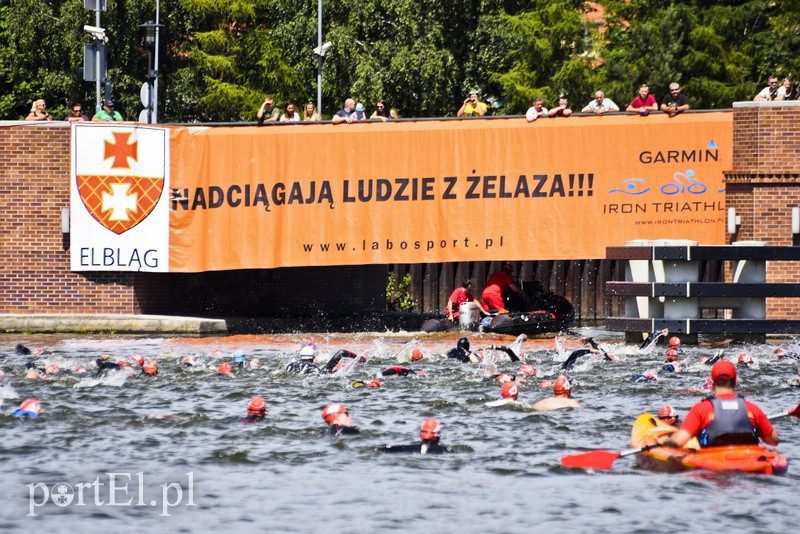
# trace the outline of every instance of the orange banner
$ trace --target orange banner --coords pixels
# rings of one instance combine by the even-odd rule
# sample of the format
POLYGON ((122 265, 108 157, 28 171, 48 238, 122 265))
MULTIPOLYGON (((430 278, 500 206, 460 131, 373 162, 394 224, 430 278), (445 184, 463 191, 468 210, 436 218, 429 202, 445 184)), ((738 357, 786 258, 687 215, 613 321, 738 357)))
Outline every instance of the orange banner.
POLYGON ((724 244, 725 206, 723 171, 732 169, 732 115, 728 111, 677 115, 578 117, 538 120, 530 124, 523 118, 482 120, 293 125, 262 127, 184 127, 171 130, 170 272, 182 272, 296 266, 410 263, 497 260, 584 259, 604 258, 606 246, 622 245, 632 239, 692 239, 704 244, 724 244))

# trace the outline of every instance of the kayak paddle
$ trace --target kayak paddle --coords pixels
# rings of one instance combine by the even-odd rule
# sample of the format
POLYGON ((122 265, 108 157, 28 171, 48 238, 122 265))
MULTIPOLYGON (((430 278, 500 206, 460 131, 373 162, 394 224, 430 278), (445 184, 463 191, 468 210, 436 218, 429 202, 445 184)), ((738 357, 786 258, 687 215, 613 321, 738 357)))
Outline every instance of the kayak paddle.
POLYGON ((565 467, 571 468, 600 469, 609 470, 616 459, 646 451, 659 446, 658 444, 653 444, 644 447, 622 451, 597 450, 579 454, 566 456, 562 457, 561 464, 565 467))
POLYGON ((771 420, 788 416, 792 416, 800 418, 800 403, 799 405, 792 410, 782 413, 769 416, 767 418, 771 420))
MULTIPOLYGON (((596 469, 602 469, 606 470, 610 469, 616 459, 646 451, 661 445, 653 444, 644 447, 622 451, 599 450, 591 451, 584 453, 562 457, 561 462, 564 467, 573 468, 596 469)), ((791 416, 800 418, 800 404, 795 408, 786 412, 767 417, 771 420, 784 417, 791 416)))

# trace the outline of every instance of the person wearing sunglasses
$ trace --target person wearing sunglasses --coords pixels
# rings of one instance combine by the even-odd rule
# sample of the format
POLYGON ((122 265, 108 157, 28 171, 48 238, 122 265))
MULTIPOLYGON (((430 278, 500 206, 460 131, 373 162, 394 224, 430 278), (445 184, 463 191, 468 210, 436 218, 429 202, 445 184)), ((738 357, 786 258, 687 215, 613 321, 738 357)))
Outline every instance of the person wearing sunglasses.
POLYGON ((663 98, 661 106, 661 111, 668 114, 672 117, 685 111, 691 107, 688 99, 685 95, 681 94, 680 85, 676 82, 672 82, 669 87, 669 91, 663 98))
POLYGON ((376 110, 370 117, 370 119, 379 119, 384 122, 398 118, 397 113, 393 110, 389 106, 384 99, 381 99, 376 102, 376 110))
POLYGON ((777 76, 770 76, 768 80, 768 86, 763 89, 754 97, 754 101, 766 101, 783 100, 785 96, 785 89, 783 86, 779 86, 777 76))
POLYGON ((88 117, 82 113, 82 105, 76 102, 72 102, 70 106, 70 115, 63 120, 70 122, 76 122, 89 121, 88 117))

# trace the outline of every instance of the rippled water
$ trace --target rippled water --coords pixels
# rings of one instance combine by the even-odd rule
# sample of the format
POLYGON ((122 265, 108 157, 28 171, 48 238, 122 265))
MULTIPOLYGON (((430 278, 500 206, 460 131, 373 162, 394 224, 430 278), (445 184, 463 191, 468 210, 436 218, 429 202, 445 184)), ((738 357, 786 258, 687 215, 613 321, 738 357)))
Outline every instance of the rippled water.
MULTIPOLYGON (((580 532, 643 532, 683 530, 785 531, 794 511, 800 461, 800 421, 790 417, 775 422, 783 440, 778 449, 790 460, 789 474, 779 477, 702 473, 658 474, 638 469, 633 457, 619 458, 609 473, 562 469, 561 456, 595 448, 626 450, 633 419, 670 401, 683 415, 702 395, 678 391, 701 385, 709 369, 697 363, 681 374, 659 373, 659 383, 633 384, 631 375, 661 368, 663 349, 643 356, 616 336, 582 329, 581 335, 593 335, 621 361, 605 363, 584 358, 570 374, 581 410, 533 412, 520 407, 488 408, 483 403, 499 397, 499 385, 476 376, 481 366, 449 362, 441 356, 459 335, 396 334, 241 336, 199 339, 157 339, 23 336, 0 338, 0 367, 7 381, 0 391, 0 474, 0 530, 58 532, 90 527, 114 531, 359 532, 370 531, 509 532, 567 528, 580 532), (134 354, 157 357, 161 372, 155 379, 61 376, 50 382, 26 382, 23 367, 28 358, 13 353, 17 343, 50 351, 35 361, 73 368, 83 363, 91 370, 100 353, 127 358, 134 354), (344 347, 371 357, 345 374, 319 377, 288 375, 281 370, 305 340, 316 340, 325 355, 344 347), (375 451, 379 445, 416 442, 421 421, 435 416, 443 423, 443 442, 455 452, 444 456, 384 455, 375 451), (428 373, 423 377, 387 377, 380 389, 353 388, 352 382, 371 376, 417 346, 427 357, 411 365, 428 373), (363 434, 343 439, 321 438, 321 409, 330 402, 344 402, 363 434), (216 365, 239 347, 266 367, 229 378, 215 376, 216 365), (250 397, 265 396, 270 414, 261 425, 239 425, 250 397), (8 416, 24 398, 37 397, 45 410, 37 420, 22 420, 8 416), (68 484, 74 500, 64 507, 54 504, 60 483, 68 484), (186 355, 195 355, 207 366, 184 370, 177 363, 186 355), (116 473, 116 505, 108 506, 110 473, 116 473), (77 489, 83 484, 83 506, 77 505, 77 489)), ((785 411, 800 403, 800 389, 788 385, 798 377, 796 362, 775 360, 770 345, 727 347, 729 358, 746 351, 755 357, 758 367, 743 374, 740 390, 769 414, 785 411)), ((554 338, 528 340, 523 348, 543 379, 554 379, 566 354, 553 354, 554 338)), ((535 379, 522 387, 520 399, 530 403, 550 395, 535 379)), ((508 337, 472 334, 473 348, 514 341, 508 337)), ((686 348, 691 359, 714 353, 718 345, 686 348)), ((499 369, 511 371, 519 366, 501 361, 499 369)))

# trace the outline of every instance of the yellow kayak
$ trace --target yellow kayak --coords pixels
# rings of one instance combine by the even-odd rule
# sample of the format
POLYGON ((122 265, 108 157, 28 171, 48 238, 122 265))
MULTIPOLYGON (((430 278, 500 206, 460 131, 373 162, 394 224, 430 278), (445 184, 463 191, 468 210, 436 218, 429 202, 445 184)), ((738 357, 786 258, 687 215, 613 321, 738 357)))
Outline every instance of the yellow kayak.
MULTIPOLYGON (((700 448, 694 437, 684 448, 657 447, 637 453, 637 459, 640 465, 646 468, 658 471, 678 471, 690 469, 704 469, 716 471, 736 471, 767 474, 784 474, 788 469, 788 462, 781 454, 762 445, 735 445, 700 448)), ((632 429, 630 442, 632 448, 641 448, 653 443, 656 438, 677 431, 677 428, 665 423, 652 414, 644 413, 637 418, 632 429)))

